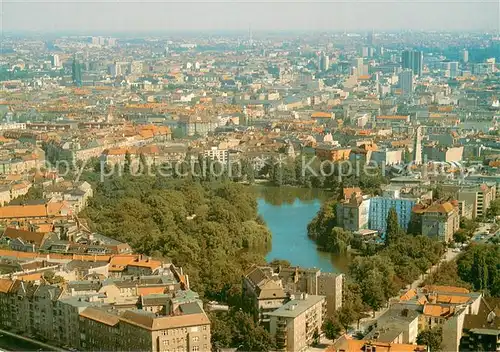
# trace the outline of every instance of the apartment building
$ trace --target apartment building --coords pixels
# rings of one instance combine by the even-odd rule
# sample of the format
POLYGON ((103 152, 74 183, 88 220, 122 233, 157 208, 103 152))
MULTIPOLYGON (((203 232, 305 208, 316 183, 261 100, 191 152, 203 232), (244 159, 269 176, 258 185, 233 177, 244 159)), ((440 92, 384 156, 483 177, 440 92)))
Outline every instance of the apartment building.
POLYGON ((342 148, 334 147, 330 145, 320 145, 315 148, 315 155, 319 158, 323 160, 334 161, 339 161, 348 160, 351 152, 351 148, 342 148))
MULTIPOLYGON (((26 275, 21 279, 0 278, 0 326, 21 334, 31 335, 59 346, 64 345, 85 350, 100 350, 201 351, 210 350, 210 322, 203 309, 199 296, 179 282, 177 271, 165 268, 157 275, 98 279, 99 275, 91 275, 88 280, 69 281, 64 284, 48 284, 41 280, 41 273, 26 275), (154 304, 158 309, 150 309, 154 304)), ((67 264, 61 264, 60 270, 68 270, 67 264)))
POLYGON ((11 222, 20 222, 36 220, 54 221, 66 219, 73 214, 70 207, 66 202, 50 202, 45 204, 23 205, 8 205, 0 208, 0 222, 7 224, 11 222))
POLYGON ((484 216, 492 201, 496 199, 496 184, 483 184, 476 186, 461 187, 457 192, 457 197, 458 201, 463 201, 466 207, 471 205, 472 209, 472 218, 480 217, 484 216))
POLYGON ((446 147, 433 145, 431 146, 423 146, 423 154, 427 156, 427 160, 430 160, 444 162, 458 162, 462 161, 464 148, 463 146, 451 147, 446 147))
POLYGON ((350 199, 339 202, 336 207, 337 223, 338 226, 353 232, 368 228, 369 222, 370 198, 367 196, 358 195, 354 194, 350 199))
POLYGON ((361 351, 372 352, 389 352, 393 351, 404 352, 424 352, 428 351, 427 347, 423 345, 410 344, 387 342, 365 339, 361 340, 357 340, 347 336, 348 335, 344 335, 336 340, 334 344, 326 349, 326 352, 357 352, 361 351))
POLYGON ((462 337, 460 341, 460 351, 498 351, 500 347, 500 299, 493 297, 482 297, 477 315, 466 315, 464 321, 463 326, 462 337))
POLYGON ((459 351, 459 347, 462 336, 462 330, 464 325, 464 321, 467 315, 477 315, 479 311, 480 303, 482 299, 482 293, 472 292, 464 288, 450 286, 428 285, 421 288, 411 289, 406 292, 400 297, 399 302, 392 305, 391 308, 403 310, 404 309, 413 310, 419 313, 418 328, 419 332, 437 327, 442 329, 443 342, 442 347, 442 351, 459 351))
POLYGON ((437 202, 428 206, 421 204, 416 205, 413 209, 413 215, 420 217, 421 230, 422 234, 447 243, 452 241, 454 233, 460 228, 460 215, 459 204, 456 200, 452 202, 437 202))
POLYGON ((319 339, 323 321, 326 315, 326 300, 324 296, 302 294, 296 298, 291 300, 279 308, 269 314, 270 320, 270 333, 276 340, 278 350, 283 351, 304 351, 309 346, 319 339))
POLYGON ((373 328, 368 334, 364 336, 364 340, 369 340, 387 343, 408 344, 415 344, 418 336, 418 331, 419 313, 413 310, 405 309, 396 309, 392 308, 387 311, 377 319, 376 327, 373 328))
POLYGON ((109 351, 113 350, 130 351, 152 351, 156 352, 165 351, 207 351, 211 349, 211 342, 210 321, 199 303, 189 303, 181 305, 175 316, 159 316, 150 312, 139 310, 129 310, 120 315, 101 309, 89 307, 82 311, 79 316, 81 343, 82 350, 98 350, 109 351))
POLYGON ((280 307, 288 300, 288 296, 285 292, 280 279, 277 275, 273 273, 272 268, 266 267, 253 267, 243 278, 243 294, 252 301, 255 311, 258 312, 260 321, 265 324, 269 323, 269 313, 280 307))
POLYGON ((320 269, 314 268, 308 268, 294 267, 284 268, 280 267, 275 270, 282 282, 285 292, 291 294, 306 293, 312 295, 321 295, 325 297, 328 314, 332 314, 342 306, 343 282, 344 277, 343 274, 327 273, 322 273, 320 269))
POLYGON ((229 158, 229 150, 227 149, 221 149, 217 147, 210 147, 212 148, 203 151, 203 156, 210 159, 210 160, 219 161, 219 162, 224 164, 228 162, 229 158))
POLYGON ((411 217, 412 210, 417 202, 417 198, 403 198, 381 197, 373 197, 370 199, 369 216, 369 224, 368 228, 372 230, 376 230, 381 233, 385 233, 387 228, 387 217, 391 208, 395 209, 398 216, 398 221, 401 228, 407 230, 411 217))

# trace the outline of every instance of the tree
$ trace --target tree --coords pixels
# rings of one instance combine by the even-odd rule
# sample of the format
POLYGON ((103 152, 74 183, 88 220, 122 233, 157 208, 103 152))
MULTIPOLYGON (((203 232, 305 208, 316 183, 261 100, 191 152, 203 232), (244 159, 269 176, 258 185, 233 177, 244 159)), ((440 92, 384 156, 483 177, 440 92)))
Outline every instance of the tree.
POLYGON ((34 186, 30 188, 29 189, 27 193, 16 198, 16 204, 23 203, 34 200, 42 200, 44 199, 43 194, 43 189, 39 187, 34 186))
POLYGON ((343 329, 342 324, 341 324, 337 315, 328 318, 324 321, 322 329, 325 334, 326 338, 333 340, 337 339, 341 334, 343 329))
POLYGON ((124 173, 125 175, 129 175, 131 172, 131 155, 129 151, 127 150, 125 155, 124 168, 124 173))
POLYGON ((441 350, 442 340, 442 328, 434 328, 431 330, 425 330, 419 333, 417 337, 417 342, 419 345, 423 345, 427 346, 430 352, 436 352, 441 350))
POLYGON ((308 236, 312 239, 316 240, 323 235, 332 231, 332 230, 336 225, 336 214, 337 200, 333 198, 329 200, 324 202, 319 212, 308 225, 308 236))
POLYGON ((401 233, 401 230, 399 225, 398 216, 395 208, 393 207, 389 210, 387 218, 387 228, 385 236, 385 242, 386 246, 388 246, 392 243, 396 242, 401 233))
POLYGON ((53 284, 64 283, 64 278, 58 275, 54 275, 56 274, 52 271, 45 271, 43 274, 43 278, 48 282, 46 283, 53 284))
POLYGON ((459 243, 466 243, 469 238, 469 237, 466 231, 462 229, 459 229, 453 236, 454 242, 459 243))
POLYGON ((487 217, 492 218, 500 215, 500 198, 497 198, 490 203, 490 206, 487 211, 487 217))
POLYGON ((413 212, 412 212, 408 226, 408 228, 407 233, 413 235, 417 235, 422 233, 422 228, 421 217, 420 215, 413 212))
POLYGON ((273 259, 269 264, 270 266, 275 267, 280 267, 287 268, 291 267, 291 263, 287 260, 277 259, 273 259))
POLYGON ((146 174, 148 169, 148 164, 145 155, 142 153, 140 153, 139 157, 140 169, 143 174, 146 174))
POLYGON ((351 233, 342 229, 343 228, 335 227, 328 232, 322 232, 316 241, 321 248, 325 250, 333 253, 342 254, 347 252, 347 248, 350 242, 352 235, 351 233))

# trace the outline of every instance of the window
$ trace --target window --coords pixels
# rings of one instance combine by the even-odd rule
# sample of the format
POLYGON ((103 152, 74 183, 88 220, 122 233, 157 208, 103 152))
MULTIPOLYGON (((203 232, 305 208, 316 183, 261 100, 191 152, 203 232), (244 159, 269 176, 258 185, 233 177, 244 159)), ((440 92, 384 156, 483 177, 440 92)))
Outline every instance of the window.
POLYGON ((207 325, 203 326, 203 331, 206 331, 207 330, 207 326, 205 326, 207 325))
POLYGON ((198 342, 199 341, 199 337, 198 336, 194 336, 196 337, 193 337, 193 342, 198 342))
POLYGON ((193 346, 192 349, 193 352, 199 351, 199 346, 193 346))

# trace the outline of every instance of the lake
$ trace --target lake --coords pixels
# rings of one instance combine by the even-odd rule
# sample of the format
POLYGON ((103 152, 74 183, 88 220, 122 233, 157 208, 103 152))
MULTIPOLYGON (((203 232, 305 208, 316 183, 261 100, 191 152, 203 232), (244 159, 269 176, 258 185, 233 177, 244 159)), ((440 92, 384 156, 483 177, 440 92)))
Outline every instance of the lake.
POLYGON ((276 259, 286 259, 294 266, 315 267, 325 272, 345 272, 347 264, 347 258, 329 253, 318 251, 315 242, 309 239, 307 235, 307 226, 319 211, 323 201, 328 198, 329 194, 322 190, 315 190, 287 187, 280 188, 274 187, 258 187, 259 191, 258 206, 258 211, 272 233, 272 248, 265 258, 269 261, 276 259))

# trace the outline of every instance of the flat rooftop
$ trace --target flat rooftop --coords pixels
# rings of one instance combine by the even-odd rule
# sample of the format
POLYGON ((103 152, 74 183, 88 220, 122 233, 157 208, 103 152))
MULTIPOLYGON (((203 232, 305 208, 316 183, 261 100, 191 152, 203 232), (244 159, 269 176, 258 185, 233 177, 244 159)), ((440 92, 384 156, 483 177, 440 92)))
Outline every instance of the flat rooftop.
POLYGON ((294 318, 300 315, 313 306, 324 300, 326 296, 314 295, 307 295, 304 299, 300 298, 301 299, 293 299, 274 311, 268 314, 270 316, 285 317, 294 318))

